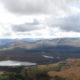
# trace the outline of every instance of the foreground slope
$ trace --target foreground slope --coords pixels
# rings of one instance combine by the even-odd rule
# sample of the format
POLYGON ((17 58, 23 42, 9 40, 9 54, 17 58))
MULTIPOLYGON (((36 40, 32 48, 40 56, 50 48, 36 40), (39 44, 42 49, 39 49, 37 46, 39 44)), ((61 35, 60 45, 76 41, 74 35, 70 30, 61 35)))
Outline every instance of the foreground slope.
MULTIPOLYGON (((54 64, 46 65, 40 65, 28 68, 30 69, 29 74, 33 74, 31 76, 33 79, 34 75, 39 75, 37 76, 42 75, 44 75, 45 74, 48 80, 80 80, 80 59, 67 59, 67 60, 59 62, 54 64)), ((45 78, 44 80, 46 80, 45 78)))
POLYGON ((80 80, 80 59, 71 59, 71 58, 64 61, 61 61, 57 63, 53 64, 45 65, 29 66, 24 66, 26 67, 22 66, 24 67, 0 67, 0 80, 80 80))

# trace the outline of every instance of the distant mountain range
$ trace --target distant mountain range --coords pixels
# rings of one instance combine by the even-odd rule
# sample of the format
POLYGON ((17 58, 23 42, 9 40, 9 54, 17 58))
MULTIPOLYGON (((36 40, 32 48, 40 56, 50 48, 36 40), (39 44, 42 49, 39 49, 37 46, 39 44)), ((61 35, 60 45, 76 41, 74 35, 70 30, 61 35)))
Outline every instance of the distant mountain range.
POLYGON ((19 47, 22 48, 29 49, 42 48, 48 47, 61 46, 67 46, 80 47, 80 38, 57 38, 55 39, 44 39, 40 40, 28 39, 0 39, 0 49, 7 48, 9 49, 18 47, 19 49, 19 47))
POLYGON ((57 38, 53 39, 42 39, 38 40, 34 39, 0 39, 0 60, 16 60, 25 61, 34 62, 40 64, 45 64, 52 63, 64 60, 68 58, 80 58, 80 38, 57 38), (52 59, 49 59, 44 57, 43 55, 47 56, 51 56, 55 58, 52 59), (56 57, 60 57, 60 59, 56 59, 56 57))

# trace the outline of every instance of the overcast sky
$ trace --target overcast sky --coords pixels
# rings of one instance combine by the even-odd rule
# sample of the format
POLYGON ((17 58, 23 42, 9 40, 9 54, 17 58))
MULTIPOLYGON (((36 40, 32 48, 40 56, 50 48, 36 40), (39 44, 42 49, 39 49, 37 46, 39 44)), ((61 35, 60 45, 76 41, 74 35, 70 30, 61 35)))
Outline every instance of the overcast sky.
POLYGON ((70 37, 80 37, 80 0, 0 0, 0 38, 53 38, 70 37))

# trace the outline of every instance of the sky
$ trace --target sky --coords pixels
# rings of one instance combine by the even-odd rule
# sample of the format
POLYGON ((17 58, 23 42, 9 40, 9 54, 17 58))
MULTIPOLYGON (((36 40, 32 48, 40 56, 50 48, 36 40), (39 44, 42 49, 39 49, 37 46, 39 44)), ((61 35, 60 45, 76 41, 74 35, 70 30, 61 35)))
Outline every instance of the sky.
POLYGON ((48 38, 55 38, 72 37, 80 37, 80 0, 0 0, 0 38, 9 38, 13 39, 18 38, 39 38, 43 39, 48 38))

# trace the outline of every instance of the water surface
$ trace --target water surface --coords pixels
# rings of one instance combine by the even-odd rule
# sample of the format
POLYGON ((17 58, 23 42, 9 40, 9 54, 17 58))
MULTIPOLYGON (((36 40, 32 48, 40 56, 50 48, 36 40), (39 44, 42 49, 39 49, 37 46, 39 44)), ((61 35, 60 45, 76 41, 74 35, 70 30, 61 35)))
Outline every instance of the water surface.
POLYGON ((27 62, 17 61, 9 60, 5 60, 7 61, 0 61, 0 66, 29 66, 36 65, 36 63, 27 62))

